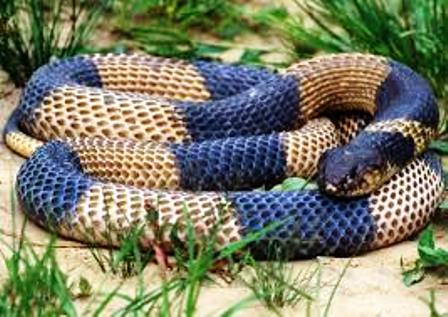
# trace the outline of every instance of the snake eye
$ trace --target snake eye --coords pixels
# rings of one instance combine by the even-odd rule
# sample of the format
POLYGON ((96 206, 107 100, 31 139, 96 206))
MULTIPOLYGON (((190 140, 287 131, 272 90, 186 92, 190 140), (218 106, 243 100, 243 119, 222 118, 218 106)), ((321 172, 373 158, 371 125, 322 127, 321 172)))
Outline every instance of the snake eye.
POLYGON ((363 195, 373 190, 380 185, 379 179, 381 179, 381 172, 384 166, 383 161, 377 150, 358 148, 348 145, 343 147, 332 149, 324 153, 319 162, 318 183, 321 189, 325 192, 332 195, 349 197, 363 195))

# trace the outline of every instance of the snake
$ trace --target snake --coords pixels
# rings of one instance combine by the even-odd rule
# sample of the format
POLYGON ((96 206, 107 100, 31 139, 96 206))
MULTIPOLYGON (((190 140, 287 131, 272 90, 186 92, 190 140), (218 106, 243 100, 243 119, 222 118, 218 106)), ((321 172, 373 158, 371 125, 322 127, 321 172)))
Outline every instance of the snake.
POLYGON ((272 246, 287 252, 289 258, 296 259, 320 256, 351 256, 397 243, 413 236, 426 226, 437 208, 443 192, 441 159, 427 149, 429 141, 436 136, 439 116, 436 99, 427 81, 409 67, 387 57, 362 53, 329 54, 301 60, 282 70, 204 60, 187 61, 135 53, 82 55, 54 60, 36 70, 29 80, 4 129, 3 137, 8 147, 27 159, 18 171, 16 185, 18 200, 26 215, 37 224, 66 238, 107 246, 119 246, 133 228, 140 228, 139 244, 148 248, 156 243, 171 251, 175 240, 185 243, 192 231, 199 243, 213 237, 217 249, 247 240, 245 250, 258 258, 268 258, 272 246), (288 176, 315 180, 319 188, 288 191, 269 190, 288 176))

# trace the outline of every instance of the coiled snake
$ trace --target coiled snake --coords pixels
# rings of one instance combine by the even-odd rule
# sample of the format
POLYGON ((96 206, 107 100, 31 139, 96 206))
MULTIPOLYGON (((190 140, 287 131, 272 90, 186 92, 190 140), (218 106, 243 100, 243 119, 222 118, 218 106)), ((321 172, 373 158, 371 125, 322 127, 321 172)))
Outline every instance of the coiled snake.
POLYGON ((124 234, 135 226, 143 226, 142 245, 149 245, 156 237, 165 248, 170 248, 170 233, 155 233, 156 228, 176 228, 180 240, 185 239, 186 220, 191 221, 197 236, 206 236, 215 229, 219 247, 236 241, 273 223, 277 224, 248 248, 257 256, 264 257, 271 242, 287 251, 294 258, 328 255, 345 256, 389 245, 407 238, 425 226, 436 208, 443 190, 440 162, 434 154, 424 153, 430 139, 435 133, 439 116, 434 97, 426 81, 406 66, 383 57, 360 54, 338 54, 314 58, 294 64, 281 74, 262 69, 203 61, 190 62, 139 55, 104 55, 80 56, 56 61, 37 69, 23 92, 20 103, 10 118, 4 132, 5 141, 10 148, 24 156, 30 156, 18 172, 17 183, 18 197, 26 213, 37 223, 70 238, 102 244, 118 245, 124 234), (320 189, 291 192, 253 191, 255 187, 272 185, 289 176, 311 177, 316 173, 320 189))

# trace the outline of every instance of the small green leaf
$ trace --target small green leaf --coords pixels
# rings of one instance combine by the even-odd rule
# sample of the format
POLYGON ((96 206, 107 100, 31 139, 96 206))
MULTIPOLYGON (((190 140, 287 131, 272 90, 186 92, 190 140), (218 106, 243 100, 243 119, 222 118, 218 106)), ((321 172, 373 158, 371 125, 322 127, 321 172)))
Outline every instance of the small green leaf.
POLYGON ((269 23, 271 23, 274 21, 278 23, 280 21, 286 20, 287 17, 288 19, 288 12, 286 8, 281 6, 269 6, 262 8, 253 14, 252 18, 259 24, 269 26, 269 23))
POLYGON ((407 287, 421 281, 423 279, 427 269, 441 267, 448 267, 448 250, 441 249, 435 246, 434 235, 434 231, 432 226, 428 226, 421 234, 418 243, 418 249, 419 259, 415 263, 414 267, 408 270, 403 270, 402 274, 403 282, 407 287))
POLYGON ((437 207, 440 209, 444 210, 448 210, 448 199, 446 200, 445 200, 437 207))
POLYGON ((444 265, 448 265, 448 251, 440 248, 434 248, 434 249, 426 247, 420 247, 419 249, 419 253, 424 265, 427 267, 434 267, 444 265))
POLYGON ((425 273, 424 268, 421 264, 421 262, 417 260, 415 263, 415 265, 412 269, 406 270, 402 272, 402 280, 404 284, 408 287, 421 281, 424 277, 425 273))
POLYGON ((418 245, 418 252, 421 260, 424 267, 434 267, 442 265, 448 265, 448 251, 440 248, 435 247, 434 237, 434 233, 433 229, 430 225, 428 228, 424 230, 420 237, 418 245))
POLYGON ((239 60, 240 63, 247 64, 261 64, 262 62, 261 56, 267 52, 266 50, 249 48, 246 48, 241 56, 239 60))
POLYGON ((91 295, 92 293, 92 287, 89 281, 85 278, 81 276, 79 282, 78 286, 79 288, 79 297, 87 297, 91 295))
POLYGON ((434 150, 442 154, 448 154, 448 142, 444 141, 436 140, 430 143, 429 148, 434 150))
POLYGON ((419 239, 418 246, 419 248, 423 247, 434 248, 435 245, 434 240, 433 238, 434 234, 432 226, 428 226, 421 234, 419 239))
POLYGON ((296 177, 291 177, 286 179, 280 184, 275 186, 270 190, 275 191, 295 191, 308 190, 312 190, 317 189, 317 185, 314 183, 302 178, 296 177))
POLYGON ((230 46, 224 45, 220 45, 212 44, 201 42, 195 42, 195 51, 198 56, 204 56, 209 55, 218 54, 222 53, 226 51, 230 48, 230 46))

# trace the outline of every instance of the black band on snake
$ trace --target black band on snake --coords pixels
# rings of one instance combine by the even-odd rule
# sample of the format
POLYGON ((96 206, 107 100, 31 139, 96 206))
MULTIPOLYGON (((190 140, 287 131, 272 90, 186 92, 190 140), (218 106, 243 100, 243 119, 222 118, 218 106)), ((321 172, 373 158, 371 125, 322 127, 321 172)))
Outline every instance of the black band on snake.
MULTIPOLYGON (((55 61, 37 70, 28 83, 4 131, 5 141, 11 149, 29 158, 20 169, 17 180, 18 197, 25 211, 34 221, 66 237, 106 245, 119 245, 125 233, 137 226, 143 227, 142 246, 149 246, 156 237, 155 228, 175 228, 181 240, 185 238, 185 221, 191 221, 198 236, 206 236, 217 228, 218 247, 234 242, 271 224, 277 224, 248 248, 258 257, 265 257, 272 242, 293 258, 327 255, 345 256, 389 245, 410 237, 426 225, 437 207, 443 190, 441 164, 435 155, 425 151, 430 140, 436 133, 439 117, 437 104, 430 88, 424 79, 406 66, 383 57, 360 54, 338 54, 319 57, 296 63, 280 74, 264 69, 202 61, 189 62, 141 55, 105 55, 81 56, 55 61), (261 186, 270 186, 292 176, 308 178, 316 176, 320 190, 285 192, 252 190, 261 186)), ((168 250, 171 243, 169 233, 157 237, 168 250)))

